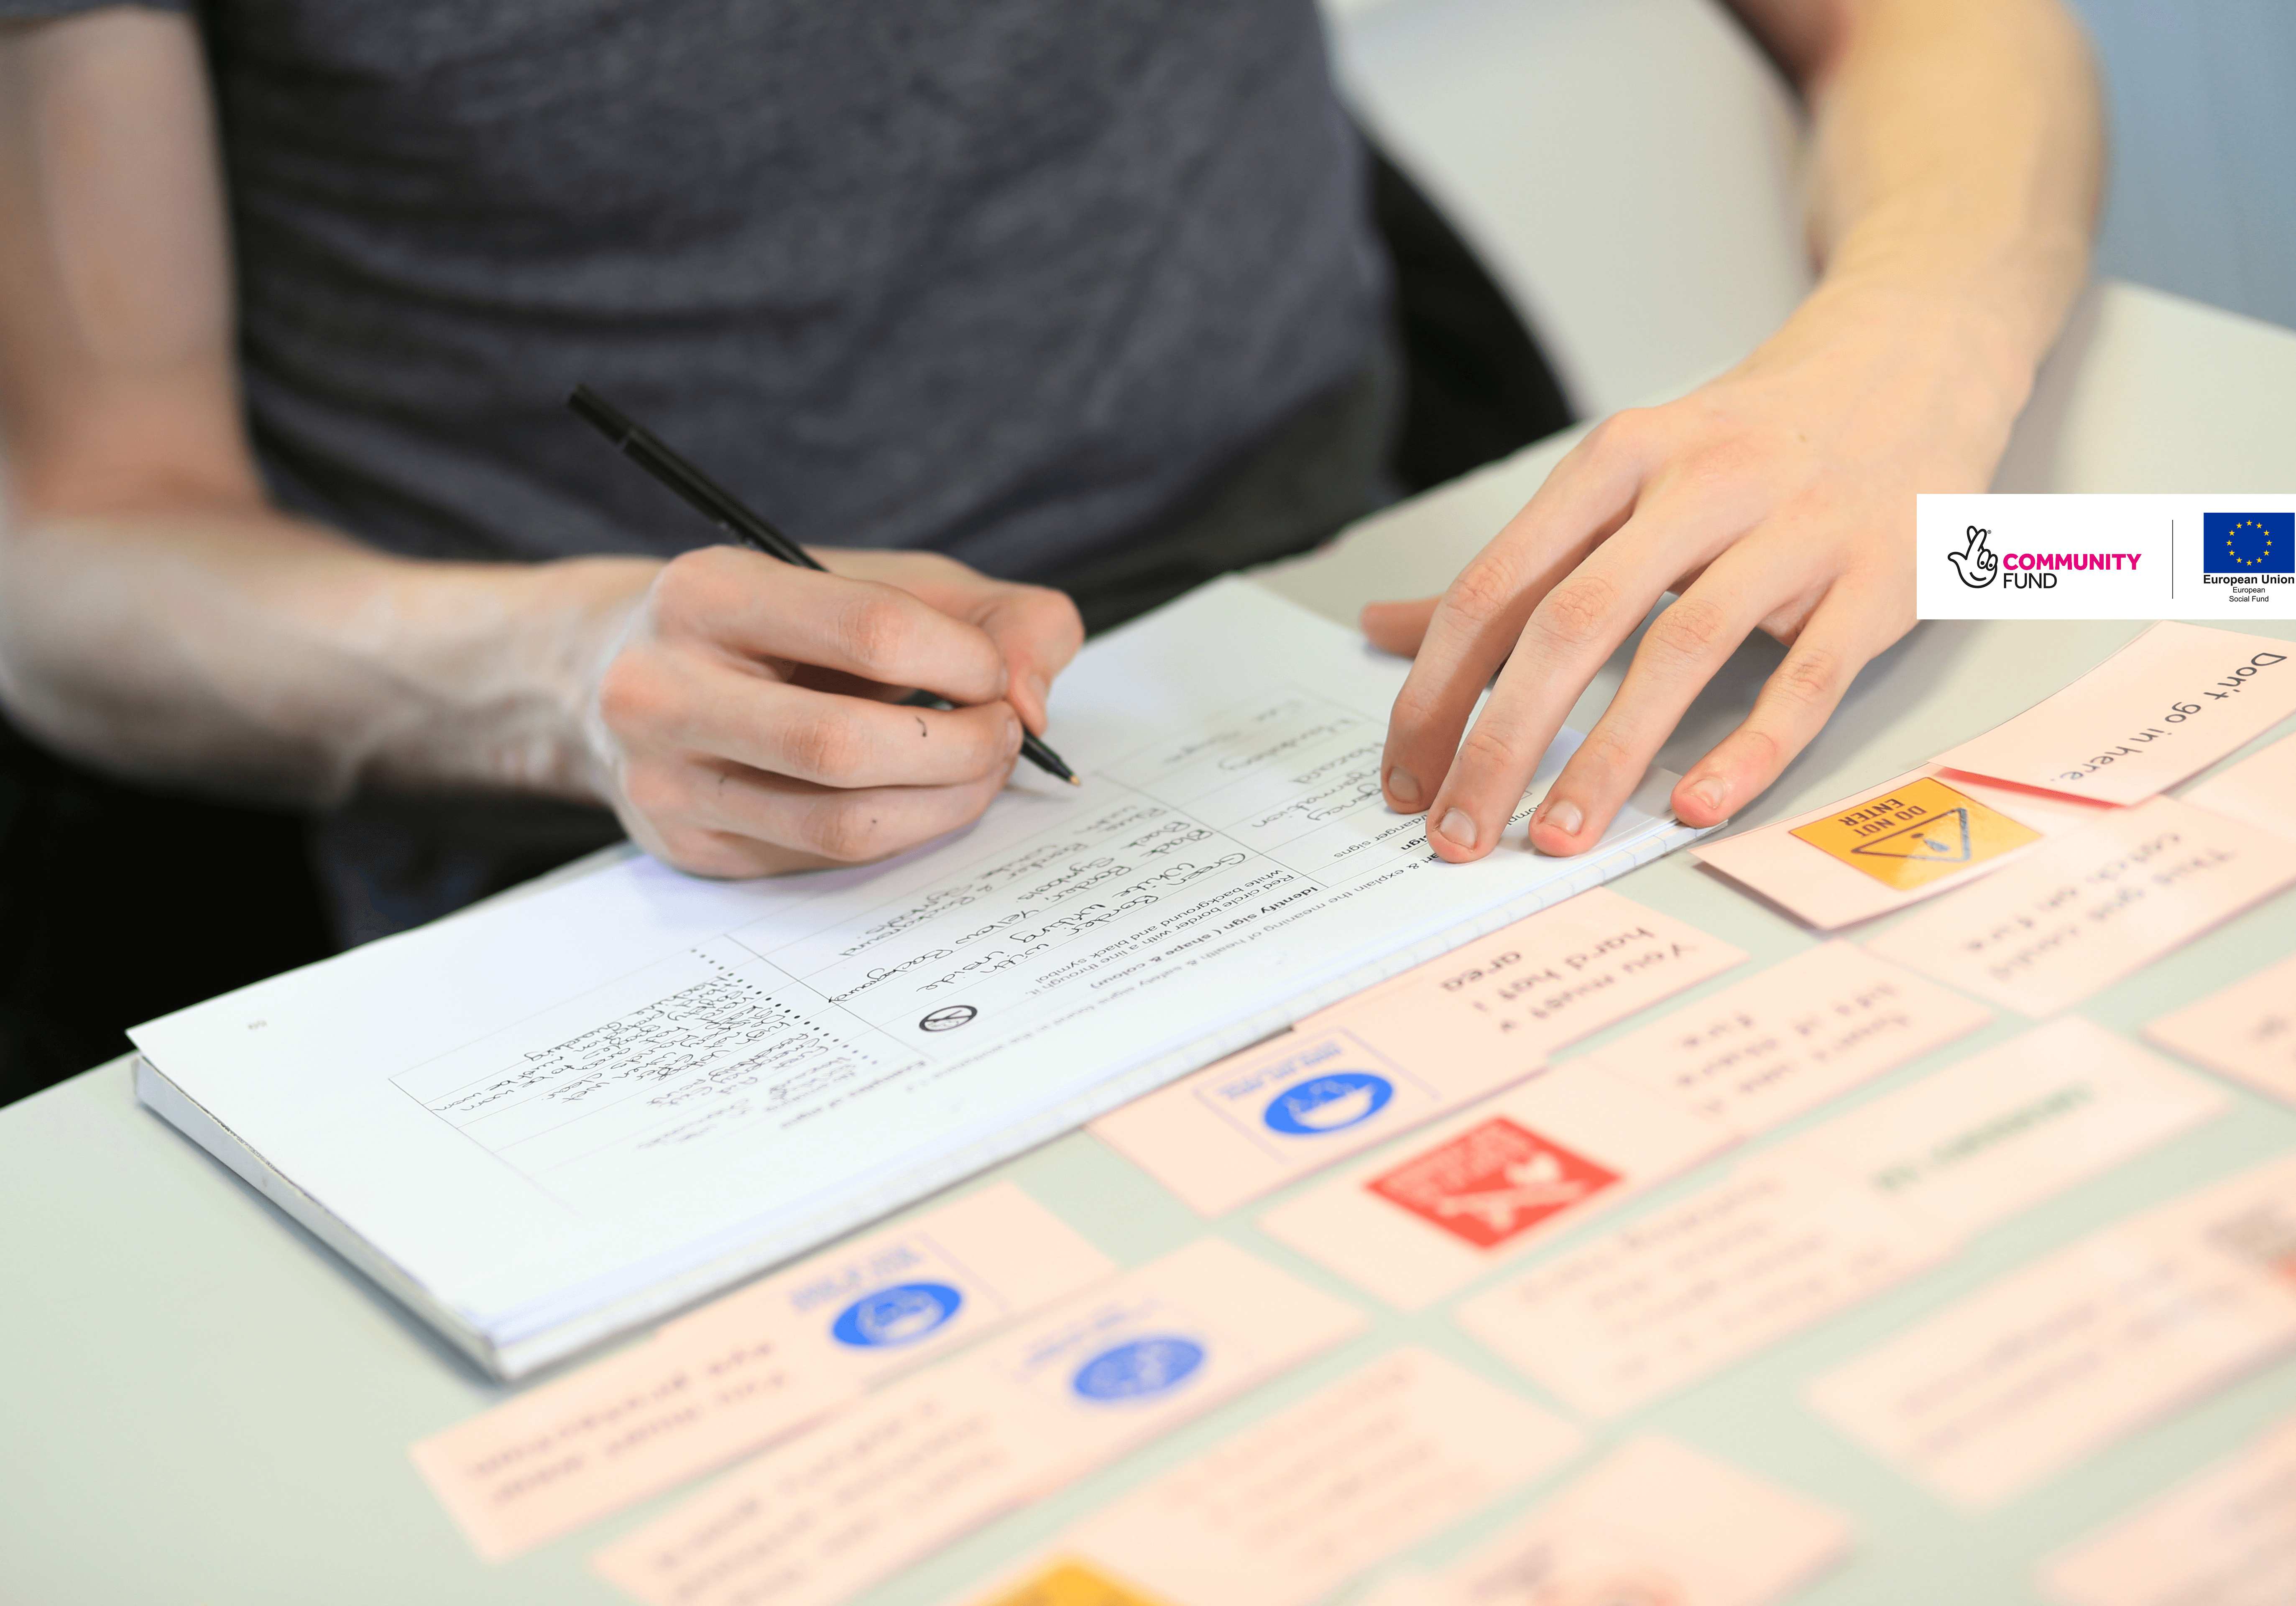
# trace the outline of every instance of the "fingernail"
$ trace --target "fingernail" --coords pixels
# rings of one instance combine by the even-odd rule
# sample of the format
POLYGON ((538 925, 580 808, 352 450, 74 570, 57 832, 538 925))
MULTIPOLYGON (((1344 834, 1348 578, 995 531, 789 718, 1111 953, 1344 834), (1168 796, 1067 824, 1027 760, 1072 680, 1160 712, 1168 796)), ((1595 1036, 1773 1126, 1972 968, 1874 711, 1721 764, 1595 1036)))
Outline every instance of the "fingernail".
POLYGON ((1568 836, 1575 836, 1581 828, 1584 819, 1582 810, 1574 803, 1564 800, 1550 803, 1546 813, 1545 822, 1568 836))
POLYGON ((1395 801, 1407 806, 1416 806, 1422 798, 1419 784, 1408 771, 1398 767, 1389 770, 1386 785, 1389 794, 1395 801))
POLYGON ((1725 792, 1722 783, 1717 778, 1710 777, 1693 782, 1688 789, 1689 795, 1707 809, 1718 814, 1723 811, 1725 792))
POLYGON ((1445 815, 1440 827, 1441 833, 1460 846, 1471 848, 1476 844, 1477 828, 1474 820, 1463 810, 1454 807, 1445 815))
POLYGON ((1031 671, 1027 678, 1025 683, 1039 712, 1048 709, 1049 687, 1046 679, 1040 673, 1031 671))
POLYGON ((995 696, 996 699, 1002 699, 1008 694, 1011 685, 1011 675, 1009 664, 1000 664, 999 677, 995 696))
POLYGON ((1007 714, 1009 727, 1006 737, 1006 745, 1016 753, 1021 745, 1025 733, 1023 724, 1017 713, 1008 708, 1007 714))

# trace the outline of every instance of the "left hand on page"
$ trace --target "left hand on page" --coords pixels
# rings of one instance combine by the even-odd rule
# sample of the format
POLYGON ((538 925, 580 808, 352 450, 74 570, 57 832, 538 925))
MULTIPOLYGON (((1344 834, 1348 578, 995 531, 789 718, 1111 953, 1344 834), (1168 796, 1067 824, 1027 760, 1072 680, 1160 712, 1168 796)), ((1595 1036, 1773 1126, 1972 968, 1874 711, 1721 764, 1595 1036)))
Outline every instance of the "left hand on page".
POLYGON ((1860 669, 1915 622, 1915 491, 1983 489, 2004 447, 2016 404, 1956 360, 1953 309, 1885 305, 1823 314, 1813 305, 1740 367, 1674 403, 1611 416, 1564 457, 1530 501, 1439 598, 1366 606, 1362 625, 1374 645, 1416 658, 1392 713, 1381 772, 1389 803, 1400 812, 1426 811, 1430 846, 1452 862, 1487 855, 1578 696, 1665 591, 1679 594, 1646 632, 1619 692, 1543 801, 1530 826, 1532 846, 1560 856, 1594 845, 1693 699, 1751 630, 1763 629, 1790 648, 1741 725, 1689 768, 1671 796, 1676 815, 1691 825, 1716 824, 1764 790, 1822 727, 1860 669), (1488 684, 1491 697, 1468 730, 1476 698, 1488 684))
POLYGON ((1081 645, 1082 627, 1070 599, 1054 590, 995 581, 939 554, 818 550, 828 573, 793 567, 741 548, 720 547, 688 553, 660 568, 598 681, 590 725, 611 803, 635 839, 658 858, 698 875, 742 877, 889 857, 972 821, 1002 788, 1019 749, 1022 725, 1042 731, 1050 682, 1081 645), (898 703, 907 688, 923 688, 958 705, 947 711, 898 703))

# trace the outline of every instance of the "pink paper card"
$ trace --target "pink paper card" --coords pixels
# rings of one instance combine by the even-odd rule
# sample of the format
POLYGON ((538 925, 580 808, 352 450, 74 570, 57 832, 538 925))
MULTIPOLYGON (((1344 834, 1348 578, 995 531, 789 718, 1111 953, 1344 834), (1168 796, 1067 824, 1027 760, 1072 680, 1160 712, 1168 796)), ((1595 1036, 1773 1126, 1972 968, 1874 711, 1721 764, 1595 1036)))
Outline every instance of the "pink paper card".
POLYGON ((2070 686, 1993 730, 1938 755, 1935 762, 1955 771, 2105 803, 2132 804, 2152 798, 2225 756, 2296 710, 2296 649, 2284 640, 2167 621, 2152 626, 2127 647, 2070 686))
POLYGON ((1401 1347, 1225 1442, 1084 1520, 1064 1536, 1060 1551, 1149 1598, 1195 1606, 1309 1606, 1363 1571, 1577 1454, 1584 1437, 1562 1420, 1426 1349, 1401 1347))
POLYGON ((2296 837, 2296 736, 2281 739, 2222 771, 2194 785, 2181 795, 2187 803, 2287 836, 2296 837))
POLYGON ((2053 1559, 2041 1570, 2038 1581, 2045 1594, 2065 1606, 2280 1606, 2296 1600, 2296 1416, 2284 1419, 2232 1456, 2053 1559))
POLYGON ((1848 1554, 1852 1536, 1843 1519, 1826 1508, 1672 1440, 1648 1434, 1629 1441, 1553 1500, 1437 1577, 1372 1594, 1363 1606, 1490 1606, 1497 1602, 1554 1602, 1554 1606, 1771 1606, 1806 1585, 1848 1554))
POLYGON ((1870 942, 1871 951, 2030 1016, 2045 1017, 2080 1001, 2296 881, 2296 843, 2164 797, 2103 818, 1939 904, 1914 915, 1870 942))
POLYGON ((2222 1113, 2229 1104, 2221 1089, 2160 1058, 2126 1038, 2079 1017, 2068 1016, 1957 1062, 1795 1137, 1784 1149, 1828 1164, 1956 1238, 1966 1238, 2222 1113))
POLYGON ((1601 887, 1583 893, 1303 1020, 1294 1030, 1152 1093, 1091 1124, 1091 1130, 1210 1217, 1538 1072, 1549 1049, 1621 1020, 1646 1005, 1742 962, 1742 951, 1601 887))
POLYGON ((2019 1270, 1811 1383, 1811 1403, 1852 1437, 1965 1509, 1992 1508, 2200 1396, 2296 1347, 2296 1280, 2285 1248, 2296 1231, 2296 1161, 2283 1159, 2115 1226, 2019 1270))
POLYGON ((1733 984, 1594 1052, 1586 1061, 1718 1118, 1742 1137, 1761 1132, 1988 1023, 1991 1011, 1842 941, 1828 942, 1733 984))
POLYGON ((482 1556, 499 1561, 735 1459, 847 1404, 877 1380, 959 1347, 1113 1275, 1114 1264, 1012 1183, 1003 1182, 898 1227, 871 1234, 698 1309, 636 1347, 535 1388, 412 1447, 416 1465, 482 1556))
POLYGON ((775 1445, 697 1496, 592 1558, 594 1570, 651 1606, 727 1606, 769 1598, 777 1606, 830 1606, 960 1536, 1328 1348, 1362 1329, 1362 1314, 1220 1240, 1205 1239, 938 1367, 896 1381, 819 1427, 775 1445))
POLYGON ((1560 1231, 1697 1163, 1733 1141, 1723 1123, 1591 1067, 1570 1064, 1464 1110, 1383 1155, 1274 1207, 1259 1219, 1264 1230, 1400 1309, 1420 1308, 1468 1283, 1560 1231))
POLYGON ((2105 805, 1997 786, 1972 778, 1944 775, 1931 763, 1820 809, 1689 849, 1693 856, 1820 930, 1830 930, 1888 913, 1976 879, 2033 851, 2036 841, 2078 829, 2111 811, 2105 805))
POLYGON ((1945 1260, 1956 1246, 1948 1232, 1835 1169, 1784 1150, 1754 1158, 1727 1179, 1604 1234, 1458 1306, 1459 1322, 1488 1347, 1575 1409, 1592 1417, 1613 1417, 1717 1371, 1945 1260))
POLYGON ((2185 1009, 2159 1018, 2143 1029, 2147 1039, 2179 1055, 2291 1104, 2296 1104, 2296 956, 2290 957, 2185 1009))

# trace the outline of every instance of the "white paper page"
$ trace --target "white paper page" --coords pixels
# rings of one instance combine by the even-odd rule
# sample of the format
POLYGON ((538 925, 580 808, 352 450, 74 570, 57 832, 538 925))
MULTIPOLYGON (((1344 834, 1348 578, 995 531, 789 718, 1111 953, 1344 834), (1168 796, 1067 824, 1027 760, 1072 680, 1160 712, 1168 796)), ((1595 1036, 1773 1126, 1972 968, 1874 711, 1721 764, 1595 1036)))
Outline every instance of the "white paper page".
POLYGON ((137 1028, 136 1043, 185 1093, 423 1286, 502 1342, 540 1332, 617 1297, 685 1276, 690 1296, 785 1256, 1070 1126, 1365 984, 1690 839, 1662 811, 1671 778, 1655 770, 1595 852, 1562 861, 1528 852, 1521 823, 1577 739, 1558 742, 1496 853, 1468 867, 1434 861, 1417 818, 1390 814, 1374 786, 1387 713, 1406 668, 1334 626, 1241 581, 1215 586, 1089 647, 1057 688, 1054 738, 1087 784, 1059 787, 1025 770, 976 827, 882 866, 738 884, 698 881, 643 861, 380 943, 137 1028))

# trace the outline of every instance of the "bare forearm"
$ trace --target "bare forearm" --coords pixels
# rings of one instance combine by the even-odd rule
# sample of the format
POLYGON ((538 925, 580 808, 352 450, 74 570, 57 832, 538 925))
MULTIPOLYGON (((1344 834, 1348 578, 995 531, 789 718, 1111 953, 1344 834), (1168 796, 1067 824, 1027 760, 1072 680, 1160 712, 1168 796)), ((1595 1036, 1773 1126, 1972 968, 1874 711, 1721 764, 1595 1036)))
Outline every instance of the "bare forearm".
POLYGON ((1849 8, 1834 48, 1813 64, 1806 88, 1816 111, 1811 225, 1824 277, 1808 310, 1818 319, 1890 302, 1952 308, 1962 338, 2014 411, 2084 278, 2104 166, 2097 87, 2087 48, 2076 26, 2054 0, 1872 0, 1849 8))
POLYGON ((307 804, 336 802, 361 785, 597 796, 601 790, 583 728, 594 679, 658 565, 640 559, 593 559, 536 566, 418 563, 388 557, 260 507, 228 506, 24 516, 0 540, 0 694, 12 715, 49 745, 118 773, 247 798, 307 804))

